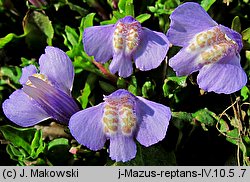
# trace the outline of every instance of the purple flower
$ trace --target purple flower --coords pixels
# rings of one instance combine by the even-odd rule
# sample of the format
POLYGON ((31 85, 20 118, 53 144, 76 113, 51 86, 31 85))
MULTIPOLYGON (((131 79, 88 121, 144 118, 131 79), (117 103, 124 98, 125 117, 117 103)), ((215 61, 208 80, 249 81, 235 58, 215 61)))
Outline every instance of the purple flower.
POLYGON ((104 145, 107 139, 110 139, 110 145, 109 150, 110 156, 113 160, 125 162, 135 157, 136 153, 136 145, 133 138, 135 137, 139 143, 147 147, 156 143, 164 139, 168 126, 171 115, 170 109, 163 105, 144 99, 144 98, 135 96, 126 90, 120 89, 108 96, 104 96, 104 101, 98 105, 78 112, 71 117, 69 124, 69 126, 71 133, 79 143, 93 150, 100 150, 104 145))
POLYGON ((239 53, 242 48, 242 40, 240 34, 222 25, 217 24, 206 12, 199 4, 190 2, 177 7, 170 17, 171 21, 170 28, 167 33, 167 37, 172 44, 183 47, 176 55, 169 60, 169 64, 176 72, 178 76, 188 75, 198 70, 199 72, 197 79, 199 87, 206 91, 210 92, 213 91, 217 93, 222 93, 229 94, 237 91, 245 85, 247 81, 247 77, 240 64, 240 55, 239 53))
POLYGON ((69 57, 61 50, 57 48, 48 46, 45 50, 45 54, 41 55, 39 60, 40 68, 40 73, 38 73, 36 68, 34 65, 30 65, 22 69, 22 75, 19 81, 23 86, 23 88, 16 91, 10 95, 9 99, 5 100, 2 106, 4 113, 10 120, 19 125, 25 127, 34 125, 49 118, 54 119, 64 124, 68 124, 69 118, 75 113, 80 110, 71 95, 71 92, 73 83, 74 73, 74 69, 71 61, 69 57))
POLYGON ((131 75, 133 70, 132 63, 134 59, 136 67, 142 71, 145 71, 153 69, 159 66, 164 59, 167 53, 169 46, 169 42, 164 34, 159 32, 152 31, 146 28, 142 27, 140 23, 130 16, 126 16, 125 18, 118 20, 116 24, 109 25, 103 26, 96 26, 87 28, 84 30, 83 39, 84 48, 87 54, 94 57, 97 62, 105 63, 113 57, 113 59, 109 67, 111 73, 114 74, 118 71, 118 75, 122 77, 127 77, 131 75))

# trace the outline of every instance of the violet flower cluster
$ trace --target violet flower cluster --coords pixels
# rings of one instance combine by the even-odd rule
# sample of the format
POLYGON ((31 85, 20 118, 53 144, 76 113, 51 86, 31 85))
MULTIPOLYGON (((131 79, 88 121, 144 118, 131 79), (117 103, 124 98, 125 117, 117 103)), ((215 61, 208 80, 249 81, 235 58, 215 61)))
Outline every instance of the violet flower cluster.
MULTIPOLYGON (((169 107, 134 95, 126 90, 120 89, 107 96, 104 96, 104 101, 98 105, 80 111, 75 101, 71 96, 74 74, 73 66, 69 58, 62 50, 52 47, 47 47, 44 54, 39 58, 40 70, 39 74, 33 65, 23 68, 23 73, 20 82, 24 87, 16 91, 3 103, 3 109, 6 116, 15 123, 21 126, 31 126, 49 118, 69 125, 70 132, 79 143, 94 151, 102 149, 106 141, 110 139, 109 154, 112 160, 125 162, 132 159, 136 156, 136 144, 134 138, 142 145, 147 147, 157 143, 165 138, 171 115, 169 107)), ((183 48, 169 60, 169 64, 178 76, 188 75, 199 70, 197 81, 200 88, 206 91, 229 94, 239 90, 247 83, 247 77, 240 64, 240 57, 239 53, 242 48, 242 42, 240 34, 222 25, 216 24, 198 3, 185 3, 176 8, 170 17, 171 23, 167 35, 144 28, 137 20, 130 16, 118 20, 116 24, 90 27, 84 30, 83 39, 84 49, 89 56, 93 56, 97 62, 104 63, 112 59, 109 68, 111 73, 124 77, 130 76, 133 71, 132 61, 139 70, 145 71, 157 68, 165 58, 170 45, 170 43, 183 48)))

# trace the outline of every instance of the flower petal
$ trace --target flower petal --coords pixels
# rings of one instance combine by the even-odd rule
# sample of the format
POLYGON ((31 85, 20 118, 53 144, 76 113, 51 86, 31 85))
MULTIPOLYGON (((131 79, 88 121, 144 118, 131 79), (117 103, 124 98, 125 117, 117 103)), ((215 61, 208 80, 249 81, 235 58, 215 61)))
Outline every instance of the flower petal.
POLYGON ((220 30, 221 30, 231 39, 237 43, 238 48, 237 52, 238 51, 239 53, 242 48, 243 46, 242 40, 242 36, 237 32, 229 28, 222 25, 219 25, 220 30))
POLYGON ((136 110, 139 125, 138 127, 138 131, 136 137, 137 140, 143 145, 147 147, 156 143, 164 139, 169 123, 169 121, 171 117, 171 112, 169 108, 161 104, 150 101, 145 99, 141 97, 137 97, 138 99, 137 103, 136 104, 137 112, 136 110))
POLYGON ((112 160, 125 162, 130 160, 134 158, 136 155, 136 145, 134 141, 132 135, 131 137, 125 136, 121 134, 117 134, 110 137, 110 145, 109 150, 110 156, 112 160))
POLYGON ((47 46, 45 50, 45 54, 41 55, 40 59, 39 60, 40 68, 40 72, 41 74, 45 74, 52 83, 54 85, 69 95, 72 89, 73 82, 74 76, 74 70, 73 65, 69 57, 61 50, 57 48, 49 46, 47 46))
POLYGON ((166 56, 169 46, 169 42, 164 34, 159 32, 152 31, 146 28, 142 28, 142 36, 140 44, 138 48, 139 49, 135 51, 134 56, 133 55, 135 61, 136 67, 143 71, 145 71, 153 69, 159 66, 166 56))
POLYGON ((103 113, 103 103, 99 104, 99 105, 85 109, 74 114, 70 119, 69 124, 69 128, 71 133, 76 140, 81 144, 85 146, 94 151, 99 150, 103 147, 106 141, 106 139, 105 135, 103 131, 102 119, 103 113))
POLYGON ((22 75, 19 81, 21 84, 25 84, 28 80, 28 77, 33 75, 33 74, 37 73, 37 70, 35 66, 33 65, 29 65, 29 66, 22 68, 22 75))
POLYGON ((173 68, 173 69, 176 73, 177 76, 183 76, 188 75, 194 72, 199 70, 203 65, 203 64, 196 61, 196 57, 198 56, 199 52, 188 52, 187 53, 186 48, 182 48, 178 53, 169 60, 169 66, 173 68))
POLYGON ((237 56, 236 56, 229 58, 224 58, 236 63, 232 64, 234 63, 227 64, 223 64, 220 62, 213 64, 204 66, 200 71, 198 75, 197 80, 199 87, 206 91, 211 92, 229 94, 237 91, 241 89, 247 82, 247 78, 246 74, 240 65, 237 65, 237 61, 239 63, 239 59, 241 59, 237 56))
POLYGON ((56 120, 65 124, 68 124, 68 122, 71 116, 78 111, 80 110, 74 100, 65 93, 58 89, 57 89, 38 78, 30 76, 29 79, 34 87, 36 88, 30 86, 24 85, 23 87, 23 91, 28 95, 34 99, 46 112, 56 120))
POLYGON ((119 22, 126 23, 124 24, 129 24, 134 22, 138 22, 136 19, 129 15, 130 16, 126 16, 123 18, 118 20, 116 24, 119 22))
POLYGON ((99 62, 104 63, 108 61, 108 60, 112 58, 113 53, 112 36, 113 38, 114 25, 107 25, 105 26, 97 26, 89 27, 84 30, 83 37, 83 43, 85 52, 90 56, 94 56, 94 59, 99 62))
POLYGON ((192 39, 195 34, 202 31, 214 26, 218 25, 217 24, 207 13, 198 3, 188 2, 177 7, 174 11, 170 16, 171 21, 169 31, 168 29, 167 35, 168 39, 172 44, 183 47, 184 46, 188 43, 190 39, 192 39))
POLYGON ((10 99, 5 100, 2 106, 4 114, 12 121, 16 124, 25 127, 31 126, 50 118, 50 117, 36 102, 36 101, 30 98, 21 90, 17 90, 11 94, 9 98, 10 99))
POLYGON ((110 72, 113 74, 115 74, 118 70, 118 75, 121 77, 125 78, 131 75, 133 71, 132 62, 132 60, 130 56, 128 54, 127 56, 122 52, 114 54, 114 55, 113 59, 109 67, 110 72))

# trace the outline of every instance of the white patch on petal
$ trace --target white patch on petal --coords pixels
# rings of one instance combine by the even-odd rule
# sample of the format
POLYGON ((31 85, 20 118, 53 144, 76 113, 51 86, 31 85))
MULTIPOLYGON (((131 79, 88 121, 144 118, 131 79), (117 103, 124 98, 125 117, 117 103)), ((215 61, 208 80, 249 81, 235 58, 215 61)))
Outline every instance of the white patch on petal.
POLYGON ((104 128, 104 132, 109 136, 118 132, 120 132, 124 135, 127 136, 131 136, 136 126, 137 119, 136 116, 134 107, 135 103, 134 98, 133 98, 129 95, 124 95, 119 97, 115 96, 106 98, 105 101, 104 112, 102 121, 103 123, 104 128))
POLYGON ((194 53, 198 54, 196 60, 198 64, 202 64, 204 65, 214 63, 221 59, 222 58, 231 53, 234 53, 237 49, 238 48, 236 42, 231 39, 222 31, 220 30, 218 26, 216 26, 211 29, 199 33, 195 35, 195 37, 190 41, 188 46, 185 50, 189 53, 194 53))
MULTIPOLYGON (((47 83, 51 85, 50 81, 49 81, 47 76, 43 74, 40 74, 36 73, 31 76, 41 79, 39 80, 42 80, 47 83)), ((27 86, 35 87, 29 79, 26 83, 27 86)))
POLYGON ((127 55, 130 54, 138 47, 140 39, 141 30, 141 26, 139 22, 125 23, 119 22, 116 26, 113 36, 113 43, 114 51, 117 53, 121 52, 119 51, 124 51, 127 55))

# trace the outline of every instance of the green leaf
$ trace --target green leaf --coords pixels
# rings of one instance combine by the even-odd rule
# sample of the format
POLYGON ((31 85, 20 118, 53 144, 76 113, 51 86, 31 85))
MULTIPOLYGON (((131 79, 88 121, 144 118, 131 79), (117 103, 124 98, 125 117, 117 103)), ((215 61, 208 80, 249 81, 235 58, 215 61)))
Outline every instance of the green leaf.
POLYGON ((185 123, 191 123, 193 122, 193 118, 192 113, 182 112, 172 112, 172 118, 171 120, 174 126, 180 130, 181 130, 185 127, 185 123))
POLYGON ((118 7, 121 13, 124 12, 125 12, 125 8, 127 0, 119 0, 118 5, 118 7))
POLYGON ((186 87, 187 83, 186 85, 187 76, 182 76, 178 77, 174 76, 172 77, 168 77, 167 79, 176 83, 180 86, 182 87, 186 87))
POLYGON ((167 79, 165 79, 164 82, 163 86, 162 86, 164 97, 167 97, 168 95, 169 98, 173 96, 172 91, 171 93, 171 88, 168 83, 167 79))
POLYGON ((130 16, 134 16, 134 9, 133 0, 120 0, 118 4, 118 6, 120 13, 126 14, 125 15, 125 16, 132 15, 130 16))
POLYGON ((83 7, 76 5, 68 1, 67 2, 66 0, 67 4, 72 11, 78 12, 81 16, 85 16, 87 14, 88 10, 83 8, 83 7))
POLYGON ((246 86, 244 86, 241 90, 241 96, 243 97, 243 101, 245 101, 249 98, 250 94, 250 91, 248 87, 246 86))
POLYGON ((79 96, 78 100, 81 104, 81 105, 84 110, 87 106, 89 100, 88 99, 91 93, 95 86, 95 81, 96 83, 97 78, 96 74, 90 73, 87 78, 86 83, 85 81, 85 85, 80 97, 79 96))
POLYGON ((84 52, 83 51, 81 56, 75 56, 74 59, 73 64, 75 69, 75 73, 77 74, 84 70, 94 73, 100 76, 103 74, 94 66, 94 65, 91 60, 93 59, 84 52))
POLYGON ((125 15, 127 16, 131 15, 130 16, 134 17, 134 9, 133 0, 128 0, 126 1, 125 10, 125 15))
POLYGON ((222 119, 220 119, 219 122, 220 126, 219 130, 224 133, 228 132, 229 131, 229 127, 226 121, 222 119))
POLYGON ((142 23, 150 18, 151 16, 151 15, 146 13, 144 14, 140 14, 140 15, 136 17, 136 20, 140 22, 141 23, 142 23))
POLYGON ((156 13, 157 9, 153 6, 148 6, 148 10, 152 12, 152 13, 156 13))
POLYGON ((125 89, 126 87, 126 80, 123 78, 122 77, 118 77, 117 82, 117 86, 118 88, 122 88, 125 89))
POLYGON ((131 81, 128 87, 128 91, 135 95, 140 95, 140 91, 137 85, 137 80, 135 76, 131 76, 131 81))
POLYGON ((201 2, 201 6, 207 11, 208 11, 213 3, 217 1, 215 0, 202 0, 201 2))
POLYGON ((54 147, 56 147, 60 145, 68 145, 66 146, 70 145, 68 143, 68 139, 64 138, 59 138, 55 139, 50 142, 49 142, 48 146, 48 150, 50 150, 54 147))
POLYGON ((8 144, 6 148, 6 151, 9 155, 12 160, 21 161, 23 161, 25 159, 25 155, 22 154, 24 153, 22 153, 15 147, 11 144, 8 144))
POLYGON ((241 31, 241 25, 240 18, 237 16, 235 16, 232 22, 231 29, 235 30, 235 31, 240 33, 241 31))
POLYGON ((65 29, 67 39, 71 45, 73 47, 78 45, 79 36, 76 31, 76 30, 68 26, 66 26, 65 29))
POLYGON ((107 20, 100 22, 101 25, 105 25, 114 24, 118 21, 117 20, 115 16, 113 16, 111 20, 107 20))
POLYGON ((0 69, 1 81, 5 80, 6 79, 2 77, 6 77, 12 81, 16 84, 19 84, 19 80, 21 76, 22 73, 21 68, 17 67, 18 66, 13 67, 9 66, 10 67, 1 67, 0 69))
POLYGON ((106 92, 109 93, 115 92, 113 91, 117 90, 114 86, 108 83, 103 81, 99 81, 99 83, 100 87, 106 92))
POLYGON ((117 19, 121 19, 126 16, 126 15, 117 11, 113 11, 113 17, 114 15, 115 19, 119 20, 117 19))
POLYGON ((239 147, 243 153, 244 157, 246 154, 246 147, 244 143, 240 140, 239 131, 236 127, 235 129, 228 131, 227 134, 226 140, 238 146, 239 146, 239 147))
POLYGON ((164 21, 162 20, 166 18, 161 16, 164 15, 170 15, 173 11, 180 3, 180 1, 178 0, 168 0, 162 1, 160 0, 155 3, 155 6, 148 6, 148 10, 152 12, 153 14, 154 12, 155 17, 158 17, 160 21, 160 23, 159 23, 161 26, 162 28, 162 25, 167 21, 164 21))
POLYGON ((84 24, 83 28, 85 29, 85 28, 93 26, 93 22, 95 14, 96 13, 91 13, 87 15, 84 19, 84 24))
POLYGON ((23 62, 19 65, 22 67, 25 67, 31 65, 31 64, 36 66, 37 68, 38 64, 36 60, 37 59, 27 59, 23 57, 21 57, 21 62, 23 62))
POLYGON ((5 125, 0 127, 0 131, 1 131, 5 139, 11 142, 15 147, 19 147, 22 148, 30 155, 32 151, 31 144, 33 139, 36 132, 36 129, 34 128, 17 128, 9 125, 5 125))
POLYGON ((237 128, 234 129, 229 131, 228 130, 227 135, 228 135, 227 140, 234 144, 237 144, 237 142, 239 138, 239 132, 237 128))
POLYGON ((40 155, 39 154, 43 152, 45 148, 45 143, 43 141, 42 134, 42 130, 37 130, 32 141, 31 146, 31 155, 30 153, 31 158, 35 159, 36 158, 40 155))
POLYGON ((242 31, 242 39, 248 41, 250 44, 250 27, 242 31))
POLYGON ((150 81, 146 81, 142 87, 142 93, 143 97, 148 98, 153 95, 155 89, 155 85, 150 81))
POLYGON ((206 108, 204 109, 198 110, 198 111, 192 114, 195 119, 200 122, 206 125, 207 125, 211 126, 216 124, 216 121, 214 117, 213 118, 213 113, 206 108))
POLYGON ((69 151, 70 147, 68 139, 64 138, 59 138, 52 140, 48 145, 48 152, 46 156, 47 156, 50 162, 54 165, 62 165, 69 164, 67 163, 71 160, 73 160, 72 155, 69 151))
MULTIPOLYGON (((244 68, 244 69, 246 72, 249 78, 250 76, 250 51, 246 50, 245 53, 246 58, 246 62, 244 68)), ((249 40, 249 47, 250 45, 250 38, 249 40)))
POLYGON ((246 58, 250 63, 250 51, 246 51, 245 53, 246 57, 246 58))
POLYGON ((52 39, 54 35, 54 30, 51 22, 49 19, 49 17, 42 13, 37 11, 28 11, 24 19, 23 24, 24 31, 26 35, 26 42, 30 45, 28 46, 32 47, 39 43, 45 44, 44 41, 49 45, 52 45, 52 39))
POLYGON ((175 99, 175 102, 179 102, 180 99, 179 98, 178 93, 182 88, 187 86, 186 80, 187 78, 186 76, 180 77, 172 76, 174 77, 166 77, 168 78, 164 80, 164 83, 162 87, 163 91, 164 97, 173 98, 175 99))
POLYGON ((25 34, 19 35, 17 35, 13 33, 10 33, 5 36, 6 37, 0 38, 0 49, 4 47, 5 45, 14 40, 21 38, 25 36, 25 34))

